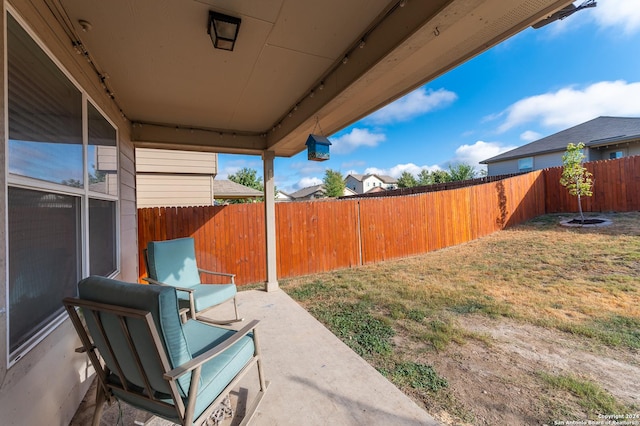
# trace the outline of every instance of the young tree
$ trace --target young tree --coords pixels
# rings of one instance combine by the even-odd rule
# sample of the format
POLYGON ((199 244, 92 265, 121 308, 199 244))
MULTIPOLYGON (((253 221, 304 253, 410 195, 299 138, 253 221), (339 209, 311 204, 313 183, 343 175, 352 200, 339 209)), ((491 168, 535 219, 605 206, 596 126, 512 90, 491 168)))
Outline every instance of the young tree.
POLYGON ((407 171, 404 171, 398 179, 397 181, 399 189, 400 188, 407 188, 414 187, 418 185, 418 183, 416 179, 412 174, 407 171))
POLYGON ((341 172, 330 169, 325 169, 325 175, 323 181, 326 197, 339 197, 344 195, 345 186, 345 182, 341 172))
POLYGON ((566 187, 570 194, 577 197, 579 211, 582 223, 585 220, 581 204, 581 198, 584 196, 592 196, 592 174, 581 164, 585 157, 582 151, 585 145, 581 142, 576 145, 569 143, 566 151, 562 158, 563 164, 563 170, 560 180, 560 184, 566 187))

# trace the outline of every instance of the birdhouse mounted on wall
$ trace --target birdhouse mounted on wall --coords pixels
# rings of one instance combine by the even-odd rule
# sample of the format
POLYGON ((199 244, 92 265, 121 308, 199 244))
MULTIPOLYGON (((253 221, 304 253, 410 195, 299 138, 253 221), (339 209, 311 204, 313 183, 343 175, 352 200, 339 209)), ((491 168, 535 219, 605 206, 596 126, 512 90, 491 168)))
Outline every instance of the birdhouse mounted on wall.
POLYGON ((326 137, 319 135, 310 134, 306 142, 308 153, 308 160, 313 161, 327 161, 330 157, 330 148, 331 143, 326 137))

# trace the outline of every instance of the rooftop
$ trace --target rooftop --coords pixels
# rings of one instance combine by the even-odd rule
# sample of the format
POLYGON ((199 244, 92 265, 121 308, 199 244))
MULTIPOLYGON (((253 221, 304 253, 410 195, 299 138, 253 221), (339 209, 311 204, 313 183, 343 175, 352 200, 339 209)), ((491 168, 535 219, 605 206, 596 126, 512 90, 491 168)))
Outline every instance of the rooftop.
POLYGON ((213 186, 214 198, 219 199, 231 199, 254 198, 258 198, 264 196, 263 192, 234 182, 229 180, 219 179, 213 179, 213 186))
POLYGON ((565 151, 568 143, 584 143, 586 147, 605 145, 633 139, 640 139, 640 118, 630 117, 617 117, 601 116, 594 119, 535 141, 481 162, 483 164, 487 164, 510 159, 520 158, 543 153, 565 151))

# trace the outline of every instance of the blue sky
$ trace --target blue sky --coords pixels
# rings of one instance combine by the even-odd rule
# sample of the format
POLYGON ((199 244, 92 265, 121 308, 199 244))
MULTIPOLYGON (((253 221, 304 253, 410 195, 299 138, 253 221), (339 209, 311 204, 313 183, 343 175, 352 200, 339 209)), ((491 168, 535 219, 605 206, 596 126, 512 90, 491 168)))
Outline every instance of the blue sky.
MULTIPOLYGON (((275 181, 278 188, 289 193, 321 182, 327 168, 341 171, 345 177, 350 173, 379 173, 398 177, 404 170, 416 174, 421 170, 447 169, 449 165, 464 162, 481 170, 480 161, 601 115, 620 116, 640 116, 640 0, 598 0, 596 8, 587 9, 537 30, 529 28, 362 120, 329 137, 332 143, 330 160, 323 162, 307 161, 306 151, 290 158, 275 158, 275 181)), ((243 167, 250 167, 262 173, 261 157, 220 154, 218 178, 225 178, 243 167)))

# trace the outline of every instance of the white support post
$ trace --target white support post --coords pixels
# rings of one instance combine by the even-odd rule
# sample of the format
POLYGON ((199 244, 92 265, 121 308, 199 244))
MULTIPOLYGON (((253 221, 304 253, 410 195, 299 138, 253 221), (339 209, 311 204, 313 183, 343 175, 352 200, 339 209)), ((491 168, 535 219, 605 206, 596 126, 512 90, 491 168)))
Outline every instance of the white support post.
POLYGON ((266 267, 267 279, 265 283, 265 291, 269 292, 279 290, 279 285, 277 279, 276 244, 275 196, 274 171, 274 163, 275 153, 272 151, 264 151, 262 156, 263 162, 264 190, 265 222, 266 252, 266 267))

